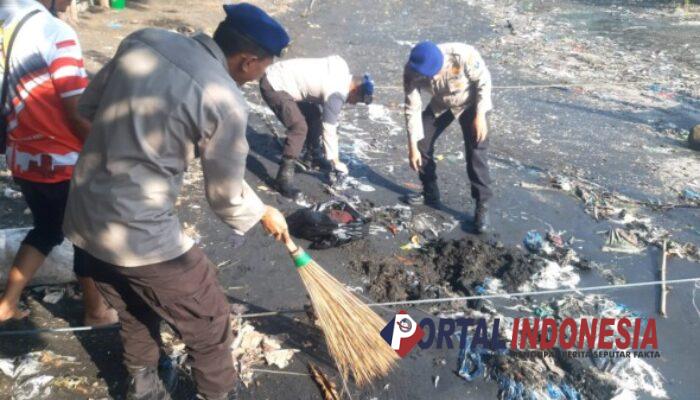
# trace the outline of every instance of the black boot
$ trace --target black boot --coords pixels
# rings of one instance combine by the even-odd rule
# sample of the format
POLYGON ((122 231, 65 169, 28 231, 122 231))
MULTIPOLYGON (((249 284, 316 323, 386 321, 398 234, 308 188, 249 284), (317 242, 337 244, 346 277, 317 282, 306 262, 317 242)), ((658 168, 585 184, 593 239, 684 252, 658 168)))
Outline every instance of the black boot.
POLYGON ((439 189, 436 181, 428 181, 423 183, 423 191, 420 193, 413 193, 406 196, 406 201, 408 204, 415 205, 424 204, 432 207, 439 208, 441 203, 439 189))
POLYGON ((298 198, 301 193, 298 189, 294 187, 293 183, 295 171, 295 159, 286 157, 283 157, 280 166, 276 179, 277 190, 285 197, 292 199, 298 198))
POLYGON ((131 380, 129 386, 126 397, 127 400, 171 400, 171 397, 162 382, 159 376, 157 367, 127 367, 131 376, 131 380))
POLYGON ((301 162, 310 170, 319 170, 326 173, 332 171, 332 164, 326 159, 322 149, 318 148, 307 148, 302 158, 301 162))
POLYGON ((490 228, 490 218, 488 210, 487 204, 478 202, 475 209, 474 220, 474 229, 477 234, 481 234, 487 232, 490 228))
POLYGON ((227 393, 219 395, 213 396, 207 396, 200 393, 196 395, 195 399, 198 400, 238 400, 240 393, 241 389, 241 385, 240 380, 237 380, 234 389, 227 393))

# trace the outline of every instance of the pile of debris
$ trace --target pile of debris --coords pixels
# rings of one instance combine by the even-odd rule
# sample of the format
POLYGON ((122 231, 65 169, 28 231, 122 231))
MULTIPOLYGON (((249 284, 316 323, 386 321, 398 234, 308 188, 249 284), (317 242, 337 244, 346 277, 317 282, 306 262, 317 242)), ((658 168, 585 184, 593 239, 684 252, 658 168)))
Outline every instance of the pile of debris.
MULTIPOLYGON (((579 258, 560 234, 550 232, 544 239, 538 232, 529 232, 524 241, 529 253, 497 243, 486 242, 476 238, 465 238, 451 241, 441 240, 432 241, 407 256, 397 256, 380 262, 366 261, 350 265, 364 275, 370 296, 376 301, 395 301, 451 297, 533 290, 576 286, 580 278, 578 272, 592 270, 592 264, 579 258)), ((643 392, 658 398, 666 398, 662 375, 642 359, 627 358, 596 360, 592 358, 573 358, 563 355, 560 349, 554 349, 553 356, 518 357, 506 351, 494 352, 478 348, 472 351, 468 342, 465 350, 460 350, 457 374, 469 382, 485 377, 498 382, 500 398, 509 400, 526 399, 634 398, 634 393, 643 392)), ((432 307, 429 311, 443 318, 465 316, 473 318, 500 319, 504 341, 511 340, 513 316, 504 314, 500 309, 515 310, 540 317, 565 318, 607 317, 614 318, 641 318, 638 313, 603 296, 572 294, 543 302, 535 302, 529 297, 507 297, 506 304, 486 299, 468 302, 454 302, 432 307)))

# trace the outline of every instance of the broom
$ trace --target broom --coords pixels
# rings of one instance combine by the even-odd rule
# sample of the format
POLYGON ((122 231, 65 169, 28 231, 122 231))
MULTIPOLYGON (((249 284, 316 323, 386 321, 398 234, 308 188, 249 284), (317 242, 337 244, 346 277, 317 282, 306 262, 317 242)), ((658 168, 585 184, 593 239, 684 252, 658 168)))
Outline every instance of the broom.
POLYGON ((317 321, 324 333, 330 354, 336 362, 340 373, 345 380, 351 372, 358 386, 363 386, 377 378, 386 376, 395 365, 399 355, 379 336, 386 323, 371 309, 345 288, 345 286, 319 266, 304 250, 297 246, 287 237, 285 242, 310 298, 317 317, 317 321))

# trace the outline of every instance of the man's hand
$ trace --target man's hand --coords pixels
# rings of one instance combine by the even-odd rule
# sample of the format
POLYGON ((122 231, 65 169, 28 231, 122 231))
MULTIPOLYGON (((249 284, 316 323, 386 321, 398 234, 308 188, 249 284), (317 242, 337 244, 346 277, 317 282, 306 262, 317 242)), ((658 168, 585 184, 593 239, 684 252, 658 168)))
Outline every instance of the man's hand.
POLYGON ((266 231, 277 240, 283 242, 289 241, 289 235, 288 228, 285 217, 283 215, 278 209, 270 206, 266 206, 266 210, 261 219, 261 224, 266 231))
POLYGON ((408 155, 410 168, 417 172, 418 172, 422 165, 421 155, 416 143, 410 143, 409 146, 409 153, 408 155))
POLYGON ((80 96, 78 95, 61 99, 61 101, 66 114, 67 119, 70 125, 72 133, 83 143, 84 143, 91 129, 91 123, 80 115, 78 111, 78 103, 80 96))
POLYGON ((486 138, 488 134, 488 130, 487 125, 486 118, 484 113, 477 113, 477 114, 473 122, 474 124, 474 130, 476 137, 476 142, 479 143, 483 142, 486 138))

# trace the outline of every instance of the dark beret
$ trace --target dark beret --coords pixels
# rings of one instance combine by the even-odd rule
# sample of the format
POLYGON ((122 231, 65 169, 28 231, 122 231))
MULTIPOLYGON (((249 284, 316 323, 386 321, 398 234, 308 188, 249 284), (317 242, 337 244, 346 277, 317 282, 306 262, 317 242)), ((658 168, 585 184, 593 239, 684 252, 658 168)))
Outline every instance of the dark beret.
POLYGON ((280 56, 283 50, 290 43, 290 38, 282 25, 263 10, 253 5, 246 3, 240 3, 238 4, 228 4, 223 6, 227 16, 225 22, 242 34, 249 38, 270 53, 276 56, 280 56))

